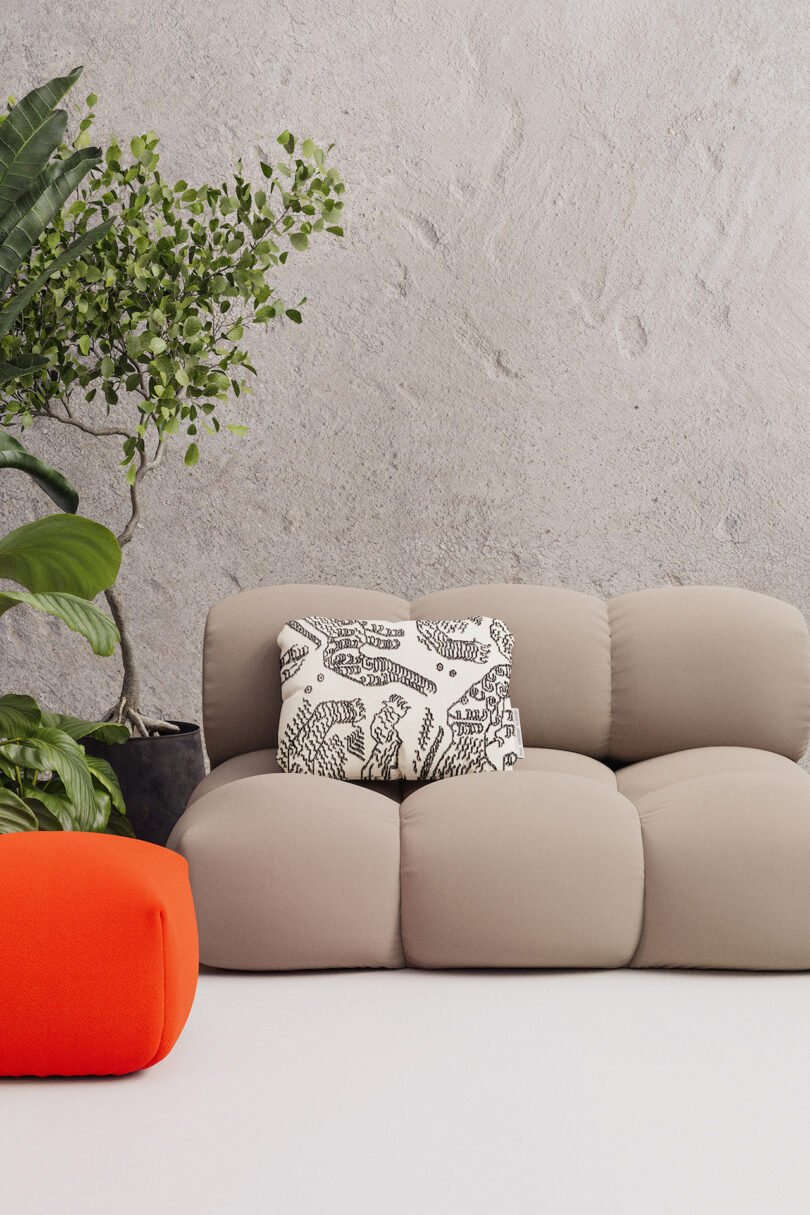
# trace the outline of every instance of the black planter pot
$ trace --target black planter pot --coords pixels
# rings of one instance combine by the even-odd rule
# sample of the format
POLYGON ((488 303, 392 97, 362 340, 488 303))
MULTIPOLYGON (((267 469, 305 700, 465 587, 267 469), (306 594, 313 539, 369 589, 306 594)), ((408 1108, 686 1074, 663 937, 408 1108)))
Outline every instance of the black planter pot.
POLYGON ((127 814, 137 838, 164 846, 175 824, 182 814, 192 791, 205 774, 200 727, 191 723, 175 722, 180 732, 147 738, 133 738, 122 744, 108 745, 89 738, 83 744, 88 754, 107 760, 115 771, 121 786, 127 814))

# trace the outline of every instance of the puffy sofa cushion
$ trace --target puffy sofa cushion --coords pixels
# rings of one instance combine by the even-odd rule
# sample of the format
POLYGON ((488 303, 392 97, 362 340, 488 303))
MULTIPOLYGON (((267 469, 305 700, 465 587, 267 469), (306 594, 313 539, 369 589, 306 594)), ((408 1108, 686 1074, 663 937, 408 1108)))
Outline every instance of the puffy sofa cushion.
POLYGON ((798 760, 806 750, 810 729, 810 639, 803 616, 795 607, 765 595, 730 587, 675 587, 669 586, 619 596, 607 602, 611 639, 612 681, 610 757, 624 763, 695 748, 726 746, 764 749, 798 760))
POLYGON ((770 970, 810 970, 810 776, 785 757, 745 748, 700 748, 639 763, 617 773, 619 788, 633 798, 640 818, 646 869, 644 928, 632 966, 770 970))
POLYGON ((0 1075, 120 1075, 156 1064, 169 1052, 183 1028, 194 998, 198 967, 197 935, 187 867, 181 857, 148 843, 105 835, 57 832, 3 835, 0 842, 0 1075))
POLYGON ((198 915, 201 961, 221 968, 266 970, 373 967, 397 967, 403 964, 399 930, 399 804, 371 787, 338 782, 323 776, 281 774, 256 775, 232 781, 203 795, 183 814, 168 843, 188 860, 198 915))
MULTIPOLYGON (((282 770, 278 763, 276 748, 268 748, 233 757, 209 772, 196 788, 189 800, 189 807, 207 793, 239 779, 250 776, 258 775, 281 774, 282 770)), ((400 800, 401 783, 397 780, 387 782, 363 782, 364 785, 396 800, 400 800)))
POLYGON ((422 967, 616 967, 628 964, 636 949, 642 922, 644 867, 638 817, 632 804, 600 781, 557 773, 521 771, 506 779, 496 774, 469 776, 423 786, 402 805, 402 936, 407 963, 422 967))

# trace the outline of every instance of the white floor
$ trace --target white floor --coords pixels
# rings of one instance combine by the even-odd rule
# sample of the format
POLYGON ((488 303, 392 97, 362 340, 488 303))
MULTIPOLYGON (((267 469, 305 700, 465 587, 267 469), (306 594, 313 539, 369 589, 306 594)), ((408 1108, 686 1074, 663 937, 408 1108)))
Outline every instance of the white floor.
POLYGON ((118 1080, 0 1082, 0 1212, 4 1215, 226 1215, 267 1211, 279 1215, 418 1215, 641 1213, 645 1215, 810 1212, 810 976, 611 972, 505 973, 352 973, 249 975, 203 972, 194 1009, 174 1053, 151 1071, 118 1080))

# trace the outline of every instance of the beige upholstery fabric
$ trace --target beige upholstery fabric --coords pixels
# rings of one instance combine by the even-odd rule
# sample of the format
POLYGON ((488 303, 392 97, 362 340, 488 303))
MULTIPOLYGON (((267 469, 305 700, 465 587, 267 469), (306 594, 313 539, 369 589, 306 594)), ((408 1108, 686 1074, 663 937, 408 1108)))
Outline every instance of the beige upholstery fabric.
POLYGON ((206 775, 191 795, 188 805, 190 807, 203 796, 233 781, 248 777, 259 775, 280 774, 281 770, 276 761, 276 748, 267 748, 232 757, 220 764, 206 775))
POLYGON ((501 618, 514 635, 510 699, 519 709, 524 745, 565 750, 598 757, 608 754, 610 707, 610 647, 606 606, 601 600, 577 592, 551 587, 493 585, 449 590, 426 596, 411 603, 411 617, 418 619, 449 619, 481 614, 501 618))
POLYGON ((642 828, 646 873, 644 929, 633 963, 636 967, 691 967, 762 970, 810 969, 810 777, 794 767, 783 775, 768 771, 728 772, 689 778, 640 797, 637 803, 642 828))
MULTIPOLYGON (((594 780, 612 790, 616 790, 616 776, 612 769, 592 758, 572 752, 550 749, 526 747, 524 756, 517 760, 514 771, 527 771, 565 774, 594 780)), ((402 782, 399 787, 402 800, 409 797, 418 789, 424 787, 425 782, 402 782)), ((385 789, 389 786, 381 785, 380 789, 385 789)))
POLYGON ((397 803, 375 791, 316 776, 279 774, 246 777, 209 792, 185 812, 168 841, 188 862, 198 922, 201 962, 221 968, 266 970, 369 967, 397 967, 403 964, 399 930, 399 820, 397 803))
MULTIPOLYGON (((232 781, 255 775, 272 774, 281 774, 281 770, 277 762, 275 748, 270 748, 239 755, 225 761, 213 770, 201 781, 192 794, 188 804, 190 806, 207 793, 219 788, 232 781)), ((363 786, 400 801, 400 781, 388 782, 363 782, 363 786)))
POLYGON ((525 745, 564 750, 625 763, 689 748, 726 745, 759 748, 798 758, 810 739, 810 636, 799 611, 770 597, 735 588, 673 587, 621 596, 606 604, 590 596, 558 588, 496 585, 437 592, 411 603, 379 592, 320 586, 269 587, 242 593, 213 606, 208 618, 204 650, 204 725, 212 767, 234 756, 275 746, 281 700, 277 635, 286 620, 306 615, 391 620, 456 618, 479 614, 502 618, 515 636, 511 698, 520 711, 525 745))
POLYGON ((613 967, 627 965, 636 949, 642 922, 643 864, 638 818, 634 807, 617 793, 588 778, 528 771, 465 776, 426 785, 403 802, 401 813, 402 937, 407 963, 423 967, 613 967))
POLYGON ((556 773, 587 778, 596 781, 612 790, 617 789, 616 774, 607 765, 584 755, 568 751, 531 747, 526 747, 524 756, 517 761, 514 771, 526 771, 556 773))
POLYGON ((214 605, 209 613, 204 640, 203 705, 206 744, 212 767, 238 754, 276 746, 281 701, 278 635, 287 620, 313 614, 341 618, 375 618, 397 621, 409 618, 409 603, 391 595, 370 591, 324 586, 289 586, 260 588, 243 592, 214 605))
POLYGON ((619 791, 630 800, 637 803, 640 798, 673 784, 701 776, 744 773, 773 774, 778 776, 793 775, 800 781, 805 780, 805 774, 794 762, 772 752, 749 748, 725 747, 695 749, 658 757, 621 768, 614 774, 619 791))
POLYGON ((611 758, 622 763, 691 748, 723 745, 765 749, 798 759, 806 749, 810 727, 810 640, 803 617, 795 608, 770 597, 735 588, 711 587, 670 587, 621 596, 608 603, 612 642, 613 676, 611 758))

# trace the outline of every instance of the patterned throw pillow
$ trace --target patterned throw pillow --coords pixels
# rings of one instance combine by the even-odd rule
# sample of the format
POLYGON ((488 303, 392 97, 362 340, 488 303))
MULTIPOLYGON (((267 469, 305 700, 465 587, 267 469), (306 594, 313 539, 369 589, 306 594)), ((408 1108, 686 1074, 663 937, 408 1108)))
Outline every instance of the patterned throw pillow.
POLYGON ((513 636, 501 621, 480 616, 458 621, 407 621, 398 624, 310 617, 286 623, 278 638, 281 655, 282 704, 277 761, 285 772, 317 774, 343 780, 433 780, 461 774, 509 769, 518 755, 509 696, 513 636))

